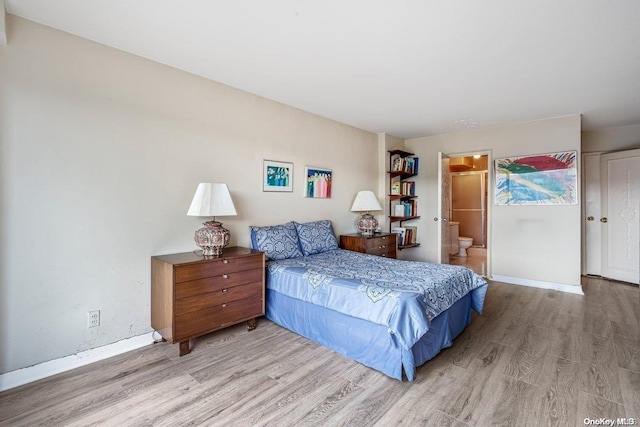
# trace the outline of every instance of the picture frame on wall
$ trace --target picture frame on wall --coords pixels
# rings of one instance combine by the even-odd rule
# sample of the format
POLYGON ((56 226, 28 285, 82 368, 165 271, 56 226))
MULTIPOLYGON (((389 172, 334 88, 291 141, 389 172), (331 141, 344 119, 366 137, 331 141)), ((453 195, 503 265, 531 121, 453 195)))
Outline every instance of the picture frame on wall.
POLYGON ((305 166, 305 197, 310 198, 331 198, 332 180, 332 169, 305 166))
POLYGON ((269 160, 264 159, 263 162, 263 192, 293 192, 293 163, 269 160))
POLYGON ((497 159, 495 161, 495 205, 567 205, 578 203, 577 186, 577 180, 576 151, 566 151, 553 153, 497 159))

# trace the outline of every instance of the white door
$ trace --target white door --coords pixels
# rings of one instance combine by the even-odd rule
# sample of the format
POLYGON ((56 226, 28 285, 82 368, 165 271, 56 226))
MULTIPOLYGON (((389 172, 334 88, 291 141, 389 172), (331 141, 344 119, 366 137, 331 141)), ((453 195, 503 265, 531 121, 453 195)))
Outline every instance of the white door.
POLYGON ((639 284, 640 278, 640 149, 601 155, 601 204, 602 252, 602 275, 609 278, 639 284))
POLYGON ((599 276, 601 275, 602 258, 601 251, 602 243, 601 230, 602 226, 600 221, 601 215, 601 191, 600 168, 600 153, 590 154, 583 155, 583 173, 584 195, 583 228, 585 249, 584 260, 584 274, 599 276))
POLYGON ((451 242, 449 222, 450 212, 450 200, 451 194, 450 192, 451 178, 449 170, 449 157, 443 153, 439 152, 438 172, 440 185, 438 187, 438 209, 439 217, 435 217, 434 220, 439 221, 439 238, 440 242, 439 255, 439 262, 446 264, 450 262, 449 255, 451 242))

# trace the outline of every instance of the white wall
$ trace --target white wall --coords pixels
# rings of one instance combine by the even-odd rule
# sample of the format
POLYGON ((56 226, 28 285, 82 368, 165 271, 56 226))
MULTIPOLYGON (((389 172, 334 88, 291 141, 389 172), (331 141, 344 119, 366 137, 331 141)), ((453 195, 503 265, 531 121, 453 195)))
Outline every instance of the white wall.
POLYGON ((250 245, 248 226, 330 218, 338 233, 353 232, 356 215, 349 210, 357 190, 378 186, 377 136, 83 39, 8 15, 9 46, 0 48, 0 374, 150 332, 150 255, 194 250, 193 235, 202 220, 185 215, 198 182, 227 182, 239 216, 220 218, 231 232, 231 244, 250 245), (262 193, 262 160, 266 159, 294 162, 294 193, 262 193), (304 165, 334 169, 332 199, 304 199, 304 165), (102 311, 101 327, 86 329, 86 312, 98 309, 102 311))
MULTIPOLYGON (((489 242, 491 274, 528 281, 580 286, 580 205, 550 206, 490 206, 489 242)), ((421 247, 406 251, 412 259, 436 261, 438 252, 437 224, 432 218, 439 216, 437 209, 437 153, 441 151, 447 154, 489 151, 492 159, 562 151, 576 150, 580 160, 580 116, 576 115, 524 123, 496 128, 468 131, 407 140, 406 147, 420 157, 420 174, 416 181, 420 218, 417 222, 421 247)), ((490 188, 490 204, 494 203, 493 188, 490 188)))
POLYGON ((0 0, 0 46, 6 46, 7 42, 6 31, 6 21, 5 4, 4 0, 0 0))
POLYGON ((591 131, 586 131, 582 132, 582 150, 584 153, 595 152, 600 152, 619 151, 640 148, 640 125, 633 125, 607 128, 591 131))

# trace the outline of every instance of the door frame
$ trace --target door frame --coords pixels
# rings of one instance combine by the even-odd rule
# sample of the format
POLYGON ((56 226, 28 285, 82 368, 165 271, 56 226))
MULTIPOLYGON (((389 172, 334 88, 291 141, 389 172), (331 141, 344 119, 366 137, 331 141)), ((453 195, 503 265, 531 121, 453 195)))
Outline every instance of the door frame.
POLYGON ((599 220, 601 216, 601 192, 600 159, 602 152, 582 153, 582 156, 582 207, 581 217, 582 231, 582 274, 586 275, 601 276, 602 253, 601 252, 602 244, 601 229, 599 220), (588 222, 587 218, 592 215, 594 219, 588 222))
POLYGON ((450 249, 450 234, 448 226, 451 211, 450 200, 451 196, 450 191, 450 185, 451 179, 449 171, 445 171, 444 164, 449 165, 449 156, 442 152, 438 152, 438 167, 437 216, 433 220, 439 222, 438 231, 438 263, 443 264, 449 264, 450 260, 449 247, 450 249), (449 193, 447 198, 449 206, 444 206, 443 201, 443 194, 449 193), (446 175, 448 179, 442 179, 446 175))
MULTIPOLYGON (((492 215, 494 196, 494 175, 493 154, 491 149, 483 150, 459 152, 441 152, 443 156, 450 157, 462 157, 478 155, 487 155, 487 209, 486 213, 487 217, 486 246, 487 253, 486 268, 486 277, 491 278, 492 267, 491 266, 492 240, 492 215)), ((440 194, 442 187, 441 165, 439 161, 438 170, 438 194, 440 194)), ((439 226, 438 231, 439 246, 442 247, 442 234, 439 226)), ((441 205, 440 195, 437 206, 441 205)), ((449 212, 451 208, 449 205, 449 212)))

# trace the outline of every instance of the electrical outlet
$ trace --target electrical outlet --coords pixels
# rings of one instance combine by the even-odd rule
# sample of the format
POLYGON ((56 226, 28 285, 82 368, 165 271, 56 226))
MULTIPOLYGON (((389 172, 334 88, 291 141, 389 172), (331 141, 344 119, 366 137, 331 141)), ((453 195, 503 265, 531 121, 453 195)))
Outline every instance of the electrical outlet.
POLYGON ((89 311, 87 314, 87 326, 88 328, 100 326, 100 310, 96 310, 94 311, 89 311))

